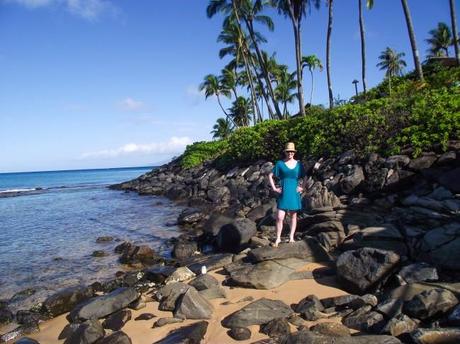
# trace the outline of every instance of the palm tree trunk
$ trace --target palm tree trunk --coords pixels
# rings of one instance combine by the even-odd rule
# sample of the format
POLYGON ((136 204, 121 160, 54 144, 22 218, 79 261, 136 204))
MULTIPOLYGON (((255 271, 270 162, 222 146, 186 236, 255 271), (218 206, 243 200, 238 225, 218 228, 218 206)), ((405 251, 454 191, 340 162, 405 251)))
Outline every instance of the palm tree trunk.
POLYGON ((311 79, 311 86, 310 101, 310 107, 312 104, 312 99, 314 87, 314 78, 312 69, 310 69, 311 79))
POLYGON ((405 16, 408 32, 411 44, 414 63, 418 77, 420 81, 424 81, 424 79, 422 67, 420 61, 419 54, 416 43, 415 34, 412 21, 410 12, 407 4, 407 0, 401 0, 401 1, 405 16))
POLYGON ((451 21, 453 36, 454 43, 455 55, 457 61, 457 65, 460 65, 459 41, 457 25, 457 21, 455 7, 454 0, 449 0, 451 16, 451 21))
MULTIPOLYGON (((257 76, 257 80, 260 90, 261 88, 261 92, 262 96, 266 103, 270 118, 274 118, 274 113, 270 105, 267 94, 266 94, 262 81, 257 76)), ((257 69, 255 65, 254 61, 251 55, 249 55, 250 59, 249 63, 254 71, 255 75, 257 75, 257 69)), ((249 48, 246 44, 247 51, 249 51, 249 48)))
POLYGON ((303 94, 302 76, 301 65, 301 21, 301 15, 297 18, 293 10, 292 0, 287 0, 290 16, 292 22, 294 34, 295 42, 296 60, 297 82, 298 93, 299 105, 299 111, 302 116, 305 116, 305 110, 303 94))
POLYGON ((247 27, 250 34, 250 36, 255 48, 257 57, 262 70, 263 75, 269 91, 271 99, 275 108, 278 117, 281 118, 281 113, 279 108, 278 103, 275 99, 274 91, 272 86, 271 83, 266 66, 256 40, 255 36, 252 22, 248 21, 245 18, 245 22, 247 27))
POLYGON ((330 71, 331 66, 330 55, 330 45, 332 29, 333 9, 333 0, 329 0, 329 8, 328 25, 327 34, 326 55, 326 63, 327 79, 328 87, 329 103, 329 107, 332 108, 333 106, 333 95, 331 78, 330 71))
POLYGON ((363 15, 362 10, 362 0, 358 0, 359 8, 359 24, 360 28, 361 44, 361 49, 362 71, 362 79, 364 95, 367 91, 366 76, 366 69, 365 38, 365 32, 363 15))
POLYGON ((296 53, 296 60, 297 80, 298 96, 299 102, 299 106, 300 114, 305 117, 305 109, 303 93, 302 71, 301 70, 301 45, 300 28, 298 24, 294 24, 295 43, 296 53))
POLYGON ((218 103, 225 115, 227 119, 230 119, 235 126, 236 126, 235 122, 233 120, 228 114, 223 107, 221 103, 220 98, 218 94, 216 94, 216 98, 217 96, 218 103))
POLYGON ((389 81, 389 94, 391 97, 391 75, 388 77, 389 81))

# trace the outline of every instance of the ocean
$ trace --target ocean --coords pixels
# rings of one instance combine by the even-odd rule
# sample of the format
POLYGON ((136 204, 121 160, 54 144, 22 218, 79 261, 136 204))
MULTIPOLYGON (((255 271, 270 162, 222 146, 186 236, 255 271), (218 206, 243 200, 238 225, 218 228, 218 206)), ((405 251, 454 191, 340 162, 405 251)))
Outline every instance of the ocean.
POLYGON ((152 166, 151 167, 125 168, 19 173, 0 173, 0 300, 13 299, 19 308, 27 308, 45 297, 65 287, 81 284, 88 284, 113 277, 115 273, 124 268, 117 262, 118 256, 114 252, 114 247, 125 240, 140 244, 147 244, 166 257, 171 249, 164 244, 168 239, 178 235, 179 228, 174 224, 182 208, 174 204, 166 198, 154 196, 140 196, 135 193, 108 189, 109 185, 130 180, 152 170, 152 166), (96 243, 96 239, 101 236, 112 236, 115 240, 105 243, 96 243), (94 250, 103 250, 108 254, 104 257, 92 257, 94 250))

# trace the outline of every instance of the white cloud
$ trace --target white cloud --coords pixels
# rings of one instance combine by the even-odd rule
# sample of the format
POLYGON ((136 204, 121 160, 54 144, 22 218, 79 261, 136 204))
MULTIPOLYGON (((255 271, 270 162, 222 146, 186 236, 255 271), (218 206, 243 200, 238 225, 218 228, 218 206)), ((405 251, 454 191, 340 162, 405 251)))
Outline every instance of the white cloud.
POLYGON ((121 101, 120 104, 121 108, 127 111, 138 111, 144 108, 144 104, 142 101, 134 100, 133 98, 129 97, 121 101))
POLYGON ((81 17, 87 20, 94 21, 103 14, 108 13, 114 15, 119 11, 109 0, 5 0, 3 2, 16 3, 30 9, 32 9, 49 6, 61 7, 74 15, 81 17))
POLYGON ((83 153, 79 159, 102 158, 114 158, 119 156, 123 156, 136 154, 140 155, 163 154, 173 154, 182 153, 186 146, 192 143, 192 140, 188 137, 171 137, 168 141, 143 144, 129 143, 115 149, 109 149, 92 152, 83 153))
POLYGON ((198 86, 194 85, 190 85, 186 87, 185 93, 187 98, 191 103, 193 105, 197 105, 201 100, 202 102, 205 98, 205 92, 204 90, 200 91, 198 86))

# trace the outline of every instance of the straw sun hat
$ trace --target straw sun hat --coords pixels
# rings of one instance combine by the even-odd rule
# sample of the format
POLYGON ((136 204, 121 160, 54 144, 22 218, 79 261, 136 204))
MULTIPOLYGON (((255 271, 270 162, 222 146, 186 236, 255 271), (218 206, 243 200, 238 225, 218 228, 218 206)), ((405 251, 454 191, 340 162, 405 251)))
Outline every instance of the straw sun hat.
POLYGON ((287 152, 291 151, 296 152, 295 145, 293 142, 288 142, 285 147, 285 150, 283 151, 287 152))

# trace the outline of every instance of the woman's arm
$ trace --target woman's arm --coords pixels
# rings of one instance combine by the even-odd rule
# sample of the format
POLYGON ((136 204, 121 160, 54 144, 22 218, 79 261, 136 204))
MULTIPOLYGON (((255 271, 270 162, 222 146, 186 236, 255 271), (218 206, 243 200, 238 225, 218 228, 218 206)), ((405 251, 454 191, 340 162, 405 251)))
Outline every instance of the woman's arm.
POLYGON ((271 171, 268 176, 268 177, 272 190, 278 193, 281 193, 282 191, 282 189, 280 187, 276 187, 275 182, 274 184, 273 174, 271 171))

